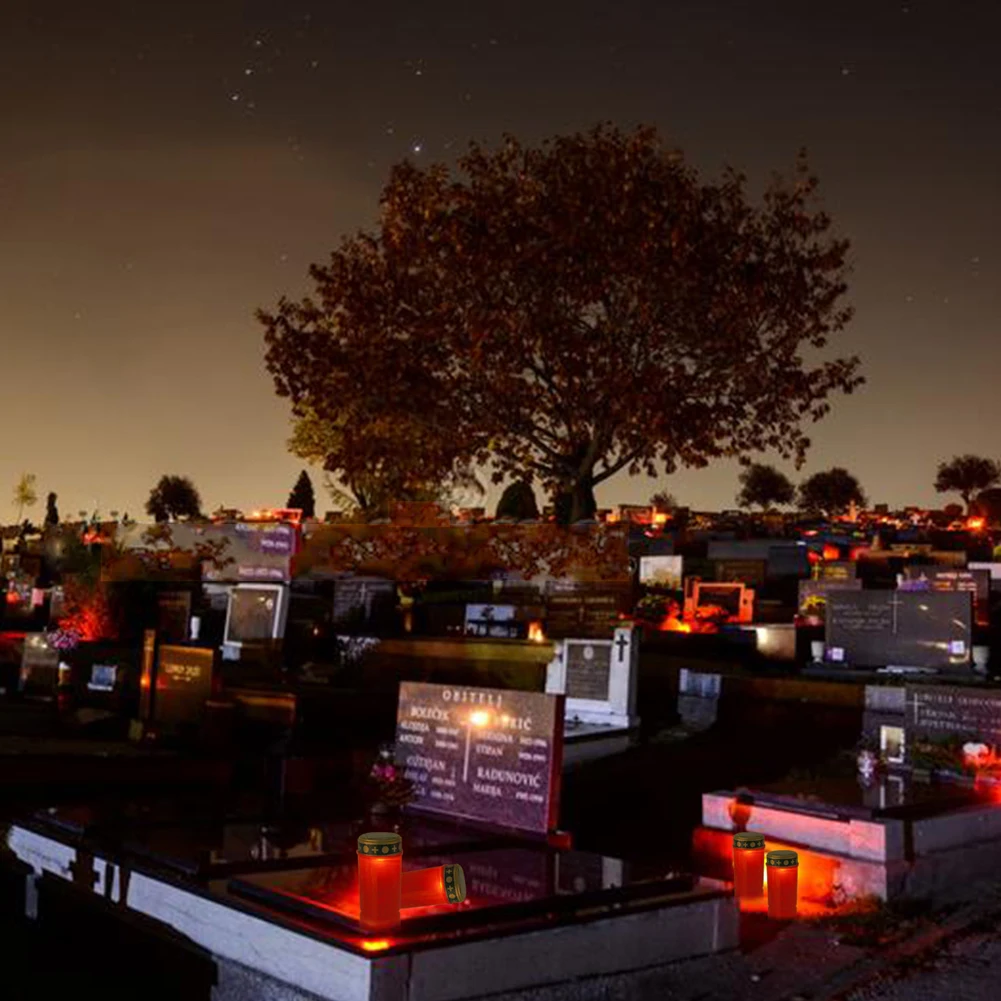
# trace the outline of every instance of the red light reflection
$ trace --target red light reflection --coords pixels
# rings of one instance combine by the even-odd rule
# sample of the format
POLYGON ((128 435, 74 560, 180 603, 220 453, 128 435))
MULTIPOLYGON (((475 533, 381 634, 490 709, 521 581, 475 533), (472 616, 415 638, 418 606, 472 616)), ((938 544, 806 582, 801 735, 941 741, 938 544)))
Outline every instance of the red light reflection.
MULTIPOLYGON (((797 851, 799 858, 798 890, 799 896, 798 914, 802 917, 830 916, 845 907, 845 902, 837 901, 838 873, 841 864, 838 859, 785 842, 766 837, 767 851, 791 849, 797 851)), ((733 832, 698 827, 693 834, 693 857, 697 870, 718 879, 733 883, 733 867, 732 856, 733 832)), ((757 898, 742 898, 739 902, 740 910, 749 913, 768 913, 767 895, 757 898)), ((765 871, 765 889, 767 893, 767 865, 765 871)))

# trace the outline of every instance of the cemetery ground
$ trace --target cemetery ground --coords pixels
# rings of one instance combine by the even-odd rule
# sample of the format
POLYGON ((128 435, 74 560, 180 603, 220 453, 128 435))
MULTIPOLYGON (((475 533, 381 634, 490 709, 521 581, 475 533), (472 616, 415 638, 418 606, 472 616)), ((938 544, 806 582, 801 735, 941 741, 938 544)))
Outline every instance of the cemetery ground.
MULTIPOLYGON (((658 968, 629 982, 614 976, 564 986, 558 996, 573 999, 695 1001, 792 1001, 796 1000, 921 1001, 926 997, 979 1000, 996 997, 996 985, 983 962, 1001 955, 1001 881, 986 880, 953 886, 933 899, 885 904, 866 900, 854 902, 836 916, 778 925, 759 914, 742 915, 741 949, 658 968), (962 994, 952 988, 962 980, 962 994)), ((561 826, 574 832, 575 847, 652 862, 672 856, 683 866, 691 845, 691 832, 700 820, 700 793, 711 788, 738 788, 744 783, 760 784, 792 775, 801 778, 842 767, 858 725, 852 713, 760 703, 750 712, 729 714, 710 730, 694 734, 678 723, 647 733, 640 745, 623 754, 580 765, 565 775, 561 826), (636 831, 656 832, 646 860, 636 853, 636 831)), ((37 951, 27 948, 27 986, 10 996, 18 1001, 60 996, 66 987, 57 971, 44 969, 44 944, 36 943, 37 951)), ((45 793, 17 793, 17 810, 43 802, 45 793)), ((510 1000, 530 1001, 533 992, 521 992, 510 1000)), ((9 751, 17 745, 9 737, 3 746, 9 751)), ((2 812, 11 817, 12 799, 2 812)))

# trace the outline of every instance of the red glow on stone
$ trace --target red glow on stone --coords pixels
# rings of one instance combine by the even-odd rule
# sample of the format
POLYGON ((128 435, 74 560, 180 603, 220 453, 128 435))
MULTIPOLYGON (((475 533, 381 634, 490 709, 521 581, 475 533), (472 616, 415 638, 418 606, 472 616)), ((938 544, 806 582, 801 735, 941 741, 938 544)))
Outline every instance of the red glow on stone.
MULTIPOLYGON (((766 850, 795 850, 799 856, 798 879, 798 916, 803 917, 829 916, 851 906, 851 901, 835 902, 834 895, 838 882, 839 859, 771 838, 765 835, 766 850)), ((693 855, 699 872, 733 883, 733 832, 698 827, 693 834, 693 855)), ((765 914, 768 910, 767 889, 769 874, 765 865, 763 896, 742 898, 739 902, 740 911, 765 914)), ((748 811, 746 804, 736 804, 737 810, 748 811)))

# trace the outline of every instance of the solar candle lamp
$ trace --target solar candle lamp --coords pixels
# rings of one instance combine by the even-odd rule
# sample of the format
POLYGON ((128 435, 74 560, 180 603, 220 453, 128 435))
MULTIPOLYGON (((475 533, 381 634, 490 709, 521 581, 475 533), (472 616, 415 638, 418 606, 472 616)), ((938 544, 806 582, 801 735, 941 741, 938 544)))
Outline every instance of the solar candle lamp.
POLYGON ((768 869, 768 912, 769 918, 780 920, 791 920, 797 916, 798 894, 798 853, 790 850, 775 850, 767 853, 766 862, 768 869))
POLYGON ((734 893, 737 898, 752 898, 761 897, 764 892, 765 841, 761 834, 745 833, 734 834, 733 844, 734 893))
POLYGON ((360 908, 359 921, 363 928, 372 931, 387 930, 398 926, 400 922, 402 871, 402 839, 399 834, 378 832, 360 835, 357 846, 360 908))
POLYGON ((423 869, 406 871, 402 875, 401 900, 401 909, 408 908, 462 903, 466 897, 466 886, 462 866, 457 864, 448 864, 423 869))

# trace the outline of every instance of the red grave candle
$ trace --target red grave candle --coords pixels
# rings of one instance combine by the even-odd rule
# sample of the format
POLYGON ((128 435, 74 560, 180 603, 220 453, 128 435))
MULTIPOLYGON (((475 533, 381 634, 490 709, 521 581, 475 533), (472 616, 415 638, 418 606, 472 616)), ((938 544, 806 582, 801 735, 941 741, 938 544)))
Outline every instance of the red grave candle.
POLYGON ((363 835, 357 839, 360 911, 359 920, 363 928, 370 931, 388 930, 399 925, 400 919, 402 860, 402 839, 398 834, 377 832, 363 835))
POLYGON ((455 863, 423 869, 406 871, 402 874, 401 909, 407 908, 460 903, 467 897, 463 868, 455 863))
POLYGON ((768 914, 771 919, 790 920, 797 916, 798 904, 798 853, 790 850, 776 850, 766 853, 766 863, 768 870, 768 914))
POLYGON ((734 835, 733 844, 734 893, 737 898, 750 898, 761 897, 764 892, 764 877, 765 843, 763 835, 743 832, 734 835))

